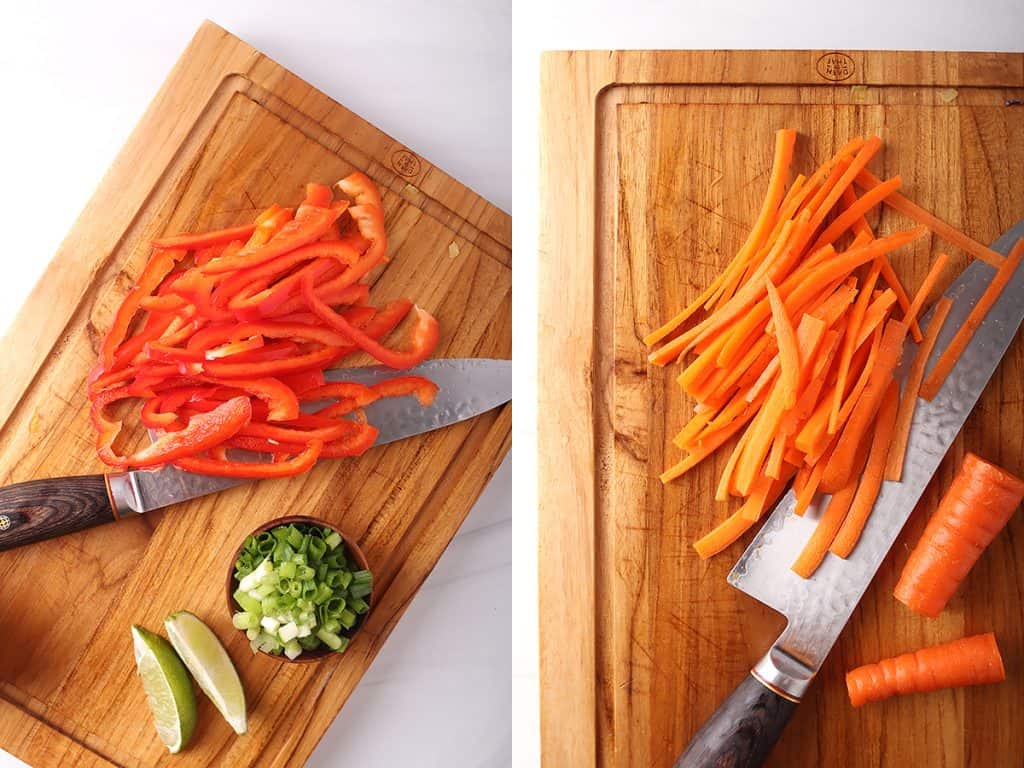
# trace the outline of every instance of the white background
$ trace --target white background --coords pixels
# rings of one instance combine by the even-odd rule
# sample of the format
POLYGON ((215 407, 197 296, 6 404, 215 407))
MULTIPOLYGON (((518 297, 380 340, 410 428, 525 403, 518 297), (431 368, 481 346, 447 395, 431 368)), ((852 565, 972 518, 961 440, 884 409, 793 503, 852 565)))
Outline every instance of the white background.
MULTIPOLYGON (((1024 0, 862 0, 856 4, 811 0, 689 0, 523 0, 516 3, 514 62, 516 209, 512 232, 519 253, 514 272, 516 388, 517 408, 513 433, 517 462, 514 540, 516 585, 514 623, 518 627, 536 624, 536 475, 528 463, 536 452, 536 420, 526 409, 536 402, 536 262, 526 254, 535 249, 539 216, 536 201, 538 161, 537 131, 539 60, 541 50, 561 49, 782 48, 837 49, 898 49, 1024 51, 1024 0)), ((517 739, 516 765, 530 766, 538 763, 537 673, 536 633, 526 633, 516 667, 517 739)))
MULTIPOLYGON (((175 0, 168 2, 27 2, 5 5, 0 64, 5 74, 5 110, 0 125, 0 146, 4 147, 0 209, 5 211, 4 243, 0 253, 0 333, 5 332, 14 314, 203 18, 208 16, 506 210, 511 212, 511 14, 508 0, 448 0, 442 13, 435 3, 386 0, 364 3, 329 0, 284 3, 255 0, 216 3, 175 0)), ((511 625, 511 461, 506 461, 309 762, 309 766, 510 766, 512 687, 507 663, 516 642, 511 625)), ((0 752, 0 768, 19 764, 0 752)))

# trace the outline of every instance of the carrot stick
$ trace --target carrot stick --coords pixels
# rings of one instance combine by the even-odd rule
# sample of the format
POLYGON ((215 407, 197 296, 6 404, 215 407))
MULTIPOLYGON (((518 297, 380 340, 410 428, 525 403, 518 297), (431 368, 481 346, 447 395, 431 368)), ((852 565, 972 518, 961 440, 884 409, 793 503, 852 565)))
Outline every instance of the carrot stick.
MULTIPOLYGON (((863 442, 855 446, 853 465, 853 478, 833 493, 810 538, 791 568, 798 575, 805 579, 810 578, 823 561, 836 534, 844 522, 855 495, 858 484, 857 476, 867 457, 867 445, 863 442)), ((832 456, 843 446, 841 440, 832 456)))
POLYGON ((847 689, 852 706, 859 707, 866 703, 882 701, 896 695, 927 692, 947 688, 994 683, 1005 680, 1005 669, 994 635, 990 632, 926 648, 853 669, 846 676, 847 689))
POLYGON ((682 449, 686 449, 690 441, 700 433, 708 423, 716 416, 715 410, 709 409, 708 410, 697 413, 690 419, 679 433, 673 439, 673 443, 678 447, 682 449))
POLYGON ((921 388, 921 396, 930 401, 938 392, 945 380, 976 331, 1016 270, 1024 256, 1024 238, 1020 238, 1002 264, 963 324, 929 373, 921 388))
POLYGON ((842 430, 842 436, 826 467, 821 484, 823 490, 831 493, 849 487, 854 468, 856 451, 862 443, 867 430, 874 419, 901 355, 907 328, 906 324, 891 319, 886 325, 875 362, 864 390, 858 399, 842 430))
MULTIPOLYGON (((896 192, 888 195, 884 202, 919 224, 925 226, 937 236, 949 243, 958 247, 972 256, 998 268, 1003 264, 1004 257, 958 230, 917 205, 900 193, 896 192)), ((869 191, 883 182, 865 169, 858 174, 854 183, 869 191)))
POLYGON ((834 436, 826 448, 822 458, 810 465, 812 468, 806 484, 798 496, 794 510, 795 514, 802 516, 817 494, 824 468, 839 436, 834 436))
POLYGON ((724 550, 754 525, 768 507, 775 503, 782 494, 795 471, 795 467, 791 467, 783 473, 783 479, 773 480, 761 477, 756 488, 737 511, 707 534, 694 543, 694 547, 701 559, 706 559, 724 550))
POLYGON ((704 441, 681 461, 661 474, 660 478, 663 483, 667 483, 683 475, 709 456, 723 444, 745 424, 756 415, 763 401, 756 400, 750 404, 729 424, 704 441))
POLYGON ((928 295, 938 280, 949 261, 949 255, 940 252, 937 257, 931 268, 919 287, 911 304, 905 314, 904 323, 916 319, 928 295))
MULTIPOLYGON (((862 211, 860 215, 854 219, 851 225, 856 235, 870 239, 874 239, 874 233, 864 215, 866 211, 862 211)), ((847 210, 856 205, 859 199, 856 194, 855 189, 851 186, 845 189, 840 199, 847 210)))
POLYGON ((861 346, 875 330, 883 324, 896 300, 895 292, 888 288, 874 296, 866 311, 862 322, 857 332, 856 345, 861 346))
POLYGON ((901 480, 908 439, 925 367, 938 335, 953 304, 952 300, 943 295, 937 302, 931 319, 907 376, 897 415, 896 423, 886 469, 885 479, 893 481, 901 480))
MULTIPOLYGON (((910 307, 910 298, 905 288, 904 288, 887 257, 883 257, 882 270, 882 276, 888 285, 896 294, 900 306, 905 316, 910 307)), ((916 319, 910 324, 910 333, 915 342, 920 343, 922 334, 916 319)))
POLYGON ((729 457, 716 488, 715 497, 716 501, 723 502, 728 500, 732 494, 733 480, 736 465, 753 430, 748 429, 741 436, 729 457))
POLYGON ((861 370, 861 374, 847 395, 839 412, 837 422, 837 432, 847 421, 868 383, 879 351, 882 337, 882 328, 878 328, 875 332, 871 345, 868 349, 867 358, 861 370))
POLYGON ((848 557, 858 541, 880 491, 899 401, 899 384, 892 380, 884 396, 878 414, 865 470, 859 481, 853 501, 841 528, 829 548, 832 553, 844 559, 848 557))
POLYGON ((839 413, 852 359, 856 346, 857 335, 866 313, 876 281, 881 271, 881 259, 876 259, 872 264, 864 283, 852 308, 847 332, 844 338, 837 374, 838 385, 835 391, 829 421, 829 433, 837 432, 839 413))
POLYGON ((795 331, 775 286, 769 278, 765 283, 776 331, 776 338, 779 349, 780 373, 779 385, 782 389, 781 406, 787 409, 795 405, 799 383, 801 358, 795 331))
POLYGON ((834 330, 830 330, 825 335, 819 347, 819 355, 815 363, 815 367, 808 384, 803 390, 795 406, 784 414, 779 426, 779 431, 784 434, 789 435, 795 434, 813 411, 818 402, 818 398, 825 383, 825 374, 838 347, 840 333, 834 330))
MULTIPOLYGON (((857 222, 864 222, 863 215, 890 194, 899 188, 901 184, 901 177, 897 176, 868 191, 862 198, 853 197, 856 201, 841 214, 820 234, 811 247, 815 249, 834 242, 857 222)), ((861 230, 856 234, 871 234, 869 229, 867 233, 861 230)), ((849 185, 844 192, 850 189, 849 185)))
POLYGON ((854 183, 855 178, 882 146, 882 140, 876 136, 871 136, 858 151, 819 207, 812 218, 812 229, 816 230, 822 223, 829 212, 835 205, 844 190, 854 183))
MULTIPOLYGON (((793 154, 796 136, 796 132, 791 129, 781 129, 776 132, 776 139, 773 163, 765 198, 754 225, 734 261, 746 263, 765 241, 774 222, 774 217, 778 212, 783 199, 793 154)), ((728 282, 722 286, 727 289, 728 282)))
POLYGON ((894 593, 896 598, 916 613, 933 618, 939 615, 984 550, 1007 523, 1024 497, 1024 481, 995 465, 981 459, 972 453, 966 453, 960 471, 943 497, 904 567, 894 593))
POLYGON ((785 454, 787 447, 786 436, 781 434, 777 433, 773 440, 765 466, 765 475, 773 479, 780 479, 785 454))

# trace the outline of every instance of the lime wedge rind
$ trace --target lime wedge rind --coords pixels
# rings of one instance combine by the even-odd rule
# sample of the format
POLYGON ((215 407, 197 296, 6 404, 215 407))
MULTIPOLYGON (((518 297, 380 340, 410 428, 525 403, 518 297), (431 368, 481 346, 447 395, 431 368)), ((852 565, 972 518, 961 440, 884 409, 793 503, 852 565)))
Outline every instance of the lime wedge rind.
POLYGON ((236 733, 243 734, 247 729, 247 711, 243 687, 231 658, 213 631, 195 615, 187 611, 180 611, 167 617, 164 624, 172 645, 200 687, 236 733))
POLYGON ((167 640, 137 625, 132 625, 133 648, 138 672, 144 688, 158 734, 171 753, 177 753, 186 747, 195 730, 197 707, 191 679, 183 663, 167 640))

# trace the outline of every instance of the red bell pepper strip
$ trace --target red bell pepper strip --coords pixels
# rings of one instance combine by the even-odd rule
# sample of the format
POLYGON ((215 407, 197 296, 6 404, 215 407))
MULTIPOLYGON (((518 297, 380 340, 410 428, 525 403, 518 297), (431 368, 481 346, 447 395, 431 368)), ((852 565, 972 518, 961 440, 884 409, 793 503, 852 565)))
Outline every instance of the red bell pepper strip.
POLYGON ((146 344, 143 351, 149 360, 170 363, 186 362, 191 363, 201 362, 205 359, 203 353, 199 351, 170 346, 154 341, 146 344))
POLYGON ((322 184, 310 182, 306 186, 306 196, 302 204, 323 207, 329 207, 333 200, 333 194, 329 186, 322 184))
POLYGON ((212 377, 202 376, 201 381, 239 389, 265 402, 268 407, 268 419, 272 421, 287 421, 295 419, 299 416, 299 402, 296 395, 292 389, 277 379, 272 377, 253 379, 234 379, 228 380, 212 377))
POLYGON ((376 186, 364 173, 356 172, 337 182, 336 186, 346 195, 353 199, 354 204, 348 208, 349 215, 357 226, 359 234, 371 243, 366 253, 376 261, 386 261, 387 240, 384 223, 384 213, 381 198, 376 186))
MULTIPOLYGON (((317 241, 285 253, 256 266, 239 270, 218 286, 218 293, 235 298, 242 289, 254 283, 264 289, 275 279, 292 271, 296 266, 305 262, 325 260, 319 265, 318 277, 322 277, 328 268, 337 266, 346 267, 357 262, 361 254, 345 241, 317 241)), ((281 282, 299 287, 294 280, 289 284, 286 276, 281 282)), ((231 306, 230 299, 227 306, 231 306)))
MULTIPOLYGON (((369 424, 349 421, 355 427, 344 437, 324 443, 320 458, 335 458, 359 456, 373 445, 379 433, 378 429, 369 424)), ((227 446, 258 452, 279 455, 293 455, 303 448, 303 443, 284 442, 262 438, 237 435, 227 441, 227 446)))
POLYGON ((182 234, 160 238, 153 240, 152 245, 157 248, 194 250, 206 248, 238 239, 244 240, 250 237, 258 225, 252 224, 212 231, 199 234, 182 234))
POLYGON ((341 214, 342 210, 305 205, 298 210, 294 219, 285 224, 266 244, 255 248, 247 246, 233 256, 223 256, 197 268, 205 274, 219 274, 259 265, 297 248, 317 240, 341 214))
POLYGON ((374 339, 352 325, 342 316, 335 312, 316 296, 312 283, 308 280, 303 283, 303 292, 307 302, 317 315, 333 328, 344 334, 357 346, 387 366, 398 369, 405 369, 415 366, 427 358, 437 345, 439 334, 438 324, 435 318, 423 309, 415 306, 416 322, 412 331, 410 348, 403 352, 393 350, 383 346, 374 339))
POLYGON ((143 298, 152 294, 176 265, 186 254, 186 250, 159 250, 147 264, 133 287, 117 310, 114 319, 101 347, 100 356, 105 369, 109 369, 113 363, 116 350, 126 338, 130 326, 143 298))
POLYGON ((415 395, 422 406, 428 406, 432 404, 438 391, 438 386, 424 377, 416 376, 406 376, 375 383, 372 388, 379 397, 398 397, 408 395, 415 395))
POLYGON ((338 439, 351 433, 354 422, 337 419, 327 418, 313 414, 300 414, 295 418, 289 420, 288 425, 253 422, 246 425, 237 433, 242 436, 258 437, 285 442, 303 443, 313 439, 319 439, 327 441, 338 439))
POLYGON ((252 413, 249 401, 244 397, 238 397, 221 404, 211 412, 194 416, 182 430, 166 433, 149 445, 134 453, 126 456, 117 455, 112 446, 123 424, 119 421, 112 421, 105 415, 106 408, 113 402, 128 396, 114 397, 98 397, 92 404, 91 416, 99 434, 97 449, 101 460, 111 466, 143 468, 160 465, 193 455, 220 444, 237 433, 249 422, 252 413))
POLYGON ((174 284, 172 291, 188 300, 195 308, 196 313, 202 317, 211 321, 229 321, 234 319, 233 315, 226 309, 216 306, 212 298, 216 285, 227 277, 206 275, 198 269, 193 269, 174 284))
POLYGON ((224 378, 254 378, 299 372, 314 368, 321 368, 336 357, 339 348, 329 346, 281 360, 267 360, 256 362, 241 362, 209 361, 203 366, 209 375, 224 378))
POLYGON ((200 266, 221 255, 229 249, 236 251, 241 248, 243 244, 243 240, 239 239, 225 244, 219 244, 200 249, 194 252, 193 256, 193 260, 195 264, 200 266))
POLYGON ((293 390, 300 399, 302 394, 315 387, 322 386, 325 382, 323 371, 319 369, 310 369, 310 370, 298 373, 285 375, 279 377, 282 382, 293 390))
POLYGON ((256 335, 254 337, 231 342, 206 350, 204 355, 205 359, 210 360, 239 355, 239 354, 259 349, 266 345, 262 335, 256 335))
MULTIPOLYGON (((366 304, 369 294, 369 286, 364 283, 355 283, 334 288, 329 281, 323 285, 318 286, 317 293, 326 303, 332 306, 346 305, 357 306, 366 304)), ((280 319, 298 312, 306 308, 305 302, 301 294, 289 298, 281 305, 271 308, 269 301, 259 308, 264 317, 280 319)), ((309 317, 316 321, 314 314, 307 313, 309 317)))
POLYGON ((323 449, 323 441, 313 440, 291 459, 269 463, 252 463, 197 456, 181 459, 174 462, 175 466, 186 471, 215 476, 259 479, 263 478, 286 477, 303 473, 314 466, 323 449))
POLYGON ((162 398, 158 397, 146 399, 141 410, 140 419, 145 426, 151 429, 160 429, 166 431, 177 431, 184 428, 184 424, 179 419, 175 412, 165 412, 161 410, 162 398))
POLYGON ((300 399, 305 402, 333 399, 350 399, 356 402, 360 407, 370 404, 382 396, 374 388, 354 382, 331 382, 315 388, 308 390, 302 394, 300 399))

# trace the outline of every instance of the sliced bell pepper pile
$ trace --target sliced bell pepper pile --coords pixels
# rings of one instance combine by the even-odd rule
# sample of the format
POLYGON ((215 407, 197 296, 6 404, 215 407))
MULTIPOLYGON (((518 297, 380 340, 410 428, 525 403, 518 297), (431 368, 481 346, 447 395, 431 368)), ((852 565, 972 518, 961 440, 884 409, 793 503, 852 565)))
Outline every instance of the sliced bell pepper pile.
POLYGON ((357 352, 366 352, 388 367, 406 369, 426 359, 438 344, 438 321, 407 299, 398 299, 380 308, 369 305, 369 285, 360 280, 388 258, 383 206, 378 190, 365 174, 355 173, 336 184, 342 196, 336 200, 331 187, 311 182, 298 209, 272 204, 250 224, 201 233, 184 233, 153 240, 154 253, 116 313, 99 351, 99 360, 87 379, 91 419, 97 434, 97 456, 117 468, 150 468, 171 464, 188 471, 232 477, 282 477, 305 472, 321 458, 359 456, 374 444, 379 431, 366 421, 362 408, 383 397, 415 396, 424 407, 432 403, 438 387, 423 377, 400 376, 369 387, 349 382, 328 382, 323 373, 357 352), (141 400, 139 420, 158 434, 151 444, 127 454, 114 448, 123 426, 110 412, 128 400, 141 400), (413 312, 410 342, 398 349, 380 341, 413 312), (242 461, 227 449, 249 450, 273 457, 260 462, 242 461), (314 413, 300 413, 300 402, 331 401, 314 413))

